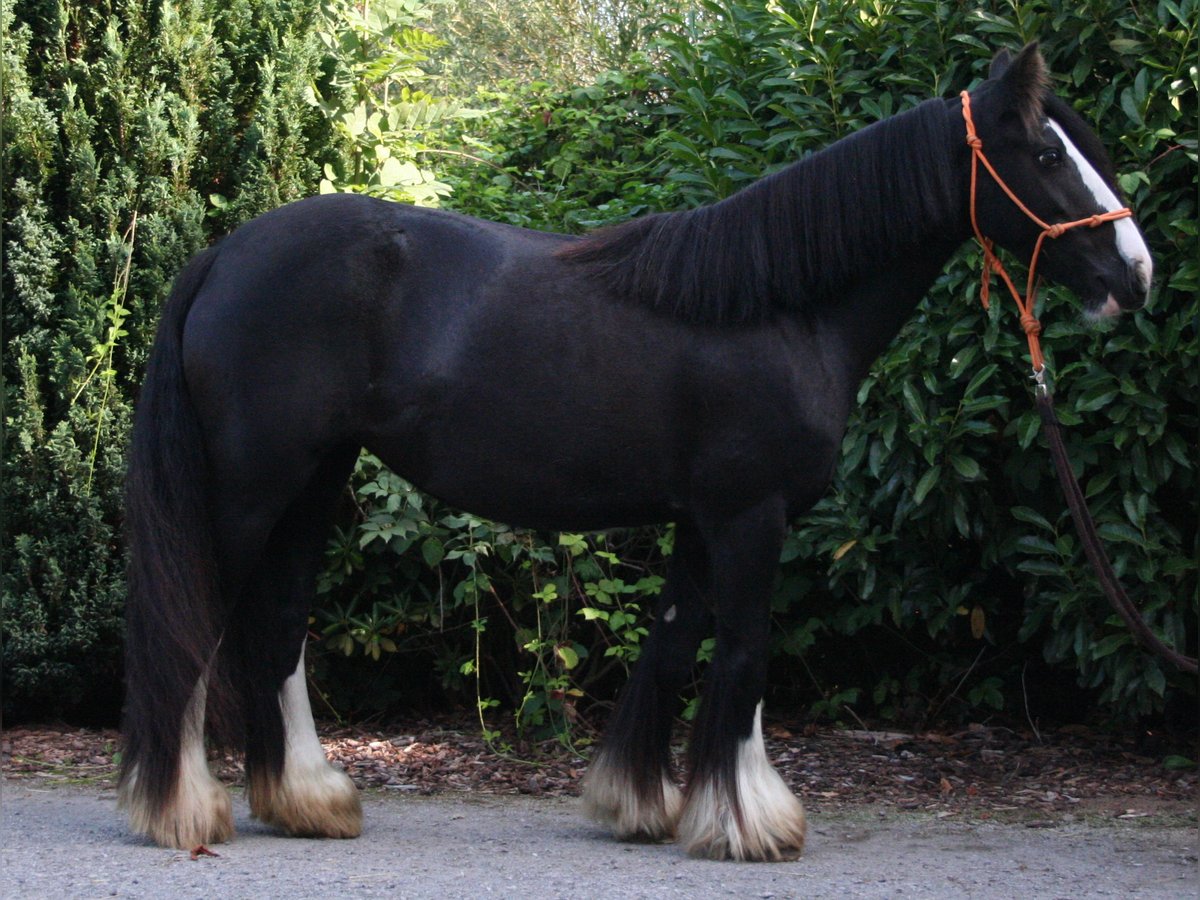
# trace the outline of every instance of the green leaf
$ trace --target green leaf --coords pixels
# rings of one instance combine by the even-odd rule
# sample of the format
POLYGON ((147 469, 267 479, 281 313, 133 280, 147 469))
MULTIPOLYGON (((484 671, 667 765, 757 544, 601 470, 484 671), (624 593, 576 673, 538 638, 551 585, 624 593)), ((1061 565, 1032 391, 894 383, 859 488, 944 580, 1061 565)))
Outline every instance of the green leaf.
POLYGON ((1145 540, 1141 532, 1124 523, 1116 522, 1109 522, 1098 526, 1097 533, 1102 540, 1110 542, 1120 542, 1134 544, 1140 546, 1145 545, 1145 540))
POLYGON ((1148 688, 1160 697, 1164 695, 1166 688, 1166 681, 1165 676, 1160 668, 1155 663, 1151 662, 1145 672, 1145 680, 1148 688))
POLYGON ((423 558, 427 566, 431 568, 435 568, 442 562, 445 557, 445 548, 441 541, 436 537, 431 536, 422 543, 421 550, 423 558))
POLYGON ((1022 450, 1028 449, 1036 439, 1040 429, 1040 417, 1032 412, 1027 412, 1017 421, 1018 443, 1022 450))
POLYGON ((1188 469, 1193 468, 1194 463, 1188 454, 1186 442, 1176 433, 1173 432, 1166 435, 1164 439, 1164 444, 1168 453, 1175 462, 1188 469))
POLYGON ((956 353, 951 362, 949 369, 949 373, 952 378, 956 378, 972 364, 978 355, 978 347, 975 345, 969 345, 956 353))
POLYGON ((579 658, 578 654, 573 647, 565 645, 558 645, 555 649, 555 653, 564 667, 568 670, 574 669, 578 664, 579 658))
POLYGON ((964 398, 970 398, 985 384, 994 376, 999 369, 997 364, 993 363, 985 366, 973 376, 964 391, 964 398))
POLYGON ((1036 511, 1027 507, 1013 507, 1010 511, 1013 517, 1019 521, 1034 525, 1048 532, 1054 533, 1054 528, 1046 518, 1036 511))
POLYGON ((1024 560, 1017 564, 1017 568, 1021 571, 1032 575, 1046 577, 1063 577, 1065 574, 1062 566, 1055 563, 1044 560, 1034 560, 1024 560))
POLYGON ((940 465, 937 465, 927 471, 918 482, 914 490, 913 499, 917 506, 922 504, 924 500, 938 481, 941 476, 942 469, 940 465))
POLYGON ((1163 767, 1171 771, 1182 771, 1191 770, 1197 768, 1197 762, 1182 755, 1169 755, 1163 759, 1163 767))
POLYGON ((1083 397, 1073 405, 1077 411, 1089 412, 1098 410, 1107 407, 1118 394, 1119 392, 1115 390, 1109 390, 1083 397))
POLYGON ((911 418, 922 425, 926 422, 926 415, 923 402, 920 399, 914 386, 911 382, 906 381, 903 386, 902 393, 906 407, 911 418))
POLYGON ((1097 643, 1093 649, 1091 655, 1093 659, 1100 659, 1110 655, 1122 647, 1131 644, 1132 639, 1128 633, 1118 633, 1106 637, 1097 643))
POLYGON ((958 454, 950 454, 950 460, 951 464, 957 473, 963 478, 970 481, 978 479, 981 475, 981 468, 978 462, 971 458, 958 454))
POLYGON ((1144 126, 1144 120, 1140 109, 1132 90, 1128 88, 1121 92, 1120 101, 1121 109, 1126 115, 1136 126, 1144 126))

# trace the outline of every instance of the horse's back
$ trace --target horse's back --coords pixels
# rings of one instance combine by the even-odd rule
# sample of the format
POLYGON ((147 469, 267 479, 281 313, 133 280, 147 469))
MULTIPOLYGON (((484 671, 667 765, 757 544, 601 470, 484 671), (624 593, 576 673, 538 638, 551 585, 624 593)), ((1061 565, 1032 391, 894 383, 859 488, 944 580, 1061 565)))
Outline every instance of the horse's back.
POLYGON ((512 257, 551 257, 553 249, 572 238, 485 221, 442 210, 423 208, 351 194, 332 194, 290 203, 244 224, 221 243, 219 257, 194 310, 232 305, 242 326, 257 317, 273 319, 299 316, 306 310, 298 302, 333 305, 337 314, 358 314, 385 306, 399 288, 413 294, 432 287, 441 296, 453 296, 456 287, 464 288, 485 282, 512 257))
POLYGON ((395 372, 396 359, 416 360, 463 319, 514 256, 550 258, 552 248, 564 238, 471 219, 465 216, 351 195, 328 195, 288 204, 246 223, 226 238, 188 316, 184 332, 185 372, 203 420, 217 431, 225 424, 241 433, 246 421, 268 423, 275 433, 297 430, 320 441, 354 440, 372 414, 370 406, 378 385, 395 372))

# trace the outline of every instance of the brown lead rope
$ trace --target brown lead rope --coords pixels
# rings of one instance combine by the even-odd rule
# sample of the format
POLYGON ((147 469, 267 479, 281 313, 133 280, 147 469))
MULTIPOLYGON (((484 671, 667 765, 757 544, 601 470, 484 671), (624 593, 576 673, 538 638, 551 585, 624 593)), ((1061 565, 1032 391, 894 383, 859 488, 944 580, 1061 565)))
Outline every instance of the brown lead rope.
POLYGON ((1062 427, 1056 415, 1052 398, 1043 385, 1039 385, 1036 394, 1038 407, 1059 479, 1080 539, 1104 592, 1110 603, 1144 647, 1170 662, 1183 671, 1197 673, 1197 659, 1182 654, 1162 642, 1151 630, 1121 586, 1101 543, 1081 489, 1071 467, 1062 436, 1062 427))

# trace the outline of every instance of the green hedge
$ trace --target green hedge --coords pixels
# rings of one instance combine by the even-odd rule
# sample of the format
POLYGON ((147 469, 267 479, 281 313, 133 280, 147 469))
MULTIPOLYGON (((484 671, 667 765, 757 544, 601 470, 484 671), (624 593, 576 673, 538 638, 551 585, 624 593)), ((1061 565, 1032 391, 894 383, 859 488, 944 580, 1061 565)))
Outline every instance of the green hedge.
POLYGON ((322 78, 322 57, 314 30, 317 0, 232 0, 151 4, 122 0, 103 2, 4 2, 0 8, 3 55, 4 362, 5 409, 3 582, 4 714, 112 719, 120 703, 121 622, 125 558, 120 527, 124 448, 134 398, 162 301, 178 268, 213 237, 263 210, 316 190, 322 158, 332 153, 326 120, 308 101, 311 85, 322 78))

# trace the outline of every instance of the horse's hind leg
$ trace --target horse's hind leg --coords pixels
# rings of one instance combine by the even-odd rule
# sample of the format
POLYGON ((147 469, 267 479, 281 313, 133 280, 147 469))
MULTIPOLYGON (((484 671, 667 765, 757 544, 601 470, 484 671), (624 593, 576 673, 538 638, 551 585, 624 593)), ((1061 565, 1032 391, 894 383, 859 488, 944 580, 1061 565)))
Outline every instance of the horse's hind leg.
POLYGON ((315 471, 303 492, 290 503, 271 529, 255 567, 249 571, 227 628, 228 664, 237 686, 244 723, 248 795, 253 816, 296 836, 355 837, 361 832, 362 813, 357 790, 345 773, 329 764, 316 734, 308 698, 304 664, 304 650, 309 612, 336 501, 357 454, 357 448, 345 447, 327 457, 315 471))
POLYGON ((690 748, 690 778, 678 831, 681 842, 692 856, 768 861, 794 858, 802 852, 805 834, 805 818, 802 806, 773 767, 766 754, 761 727, 761 703, 766 685, 770 595, 786 525, 783 503, 765 503, 717 526, 706 527, 717 616, 717 638, 713 661, 706 678, 701 709, 695 723, 690 748))
POLYGON ((703 546, 693 528, 684 523, 677 526, 675 548, 664 589, 658 601, 656 621, 584 782, 584 810, 592 818, 610 826, 617 839, 659 841, 673 838, 683 803, 682 794, 671 779, 669 745, 673 718, 679 707, 679 695, 692 671, 697 647, 712 623, 705 599, 708 568, 703 546))
POLYGON ((170 801, 166 803, 151 803, 140 783, 142 776, 141 766, 157 764, 146 754, 146 761, 133 765, 123 777, 119 793, 120 805, 128 811, 132 829, 147 834, 159 845, 189 849, 201 844, 226 842, 233 834, 234 830, 230 797, 225 787, 212 774, 208 766, 204 737, 206 700, 209 670, 205 669, 200 675, 182 713, 178 734, 177 763, 174 768, 170 801))
POLYGON ((278 695, 283 714, 284 734, 284 761, 278 773, 264 753, 259 761, 252 763, 248 754, 248 793, 253 815, 265 823, 274 825, 294 836, 345 838, 358 837, 362 828, 362 811, 357 789, 345 773, 328 762, 315 730, 308 695, 302 646, 295 670, 285 681, 278 695))
MULTIPOLYGON (((205 741, 211 677, 220 639, 219 627, 209 627, 204 615, 194 607, 179 614, 158 590, 149 599, 144 576, 138 581, 131 575, 130 605, 137 604, 138 614, 127 617, 127 689, 124 756, 118 790, 118 805, 127 812, 132 830, 149 835, 158 845, 188 849, 201 844, 226 842, 234 832, 231 802, 226 789, 209 771, 205 741)), ((182 573, 162 566, 182 583, 191 577, 192 596, 201 598, 214 606, 213 620, 219 621, 220 594, 207 566, 201 563, 182 573)), ((144 544, 135 551, 156 560, 154 549, 144 544)), ((143 560, 132 563, 131 571, 141 562, 141 572, 154 569, 143 560)))

